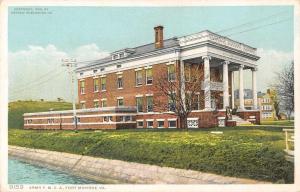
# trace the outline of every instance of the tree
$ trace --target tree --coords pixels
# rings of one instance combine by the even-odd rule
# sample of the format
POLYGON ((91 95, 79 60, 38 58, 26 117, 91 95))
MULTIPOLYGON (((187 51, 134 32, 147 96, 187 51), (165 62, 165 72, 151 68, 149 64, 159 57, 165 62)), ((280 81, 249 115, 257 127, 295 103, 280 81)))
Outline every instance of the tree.
POLYGON ((282 118, 280 116, 280 100, 276 90, 275 91, 272 87, 269 92, 270 97, 272 101, 275 112, 276 118, 278 119, 282 118))
POLYGON ((280 103, 281 108, 286 112, 289 120, 290 120, 291 115, 294 111, 294 62, 290 62, 292 63, 283 68, 283 70, 277 73, 276 76, 276 82, 274 86, 277 92, 279 97, 280 103))
POLYGON ((167 67, 169 68, 164 73, 160 73, 160 77, 158 77, 154 84, 155 88, 157 89, 160 94, 156 98, 154 102, 154 108, 163 111, 172 111, 177 116, 179 120, 179 127, 187 130, 188 127, 187 122, 187 118, 193 109, 199 109, 201 104, 200 103, 204 97, 203 91, 201 89, 203 78, 203 74, 202 65, 187 65, 185 68, 185 80, 181 77, 179 68, 174 64, 167 67), (183 91, 182 87, 185 87, 185 91, 183 91))

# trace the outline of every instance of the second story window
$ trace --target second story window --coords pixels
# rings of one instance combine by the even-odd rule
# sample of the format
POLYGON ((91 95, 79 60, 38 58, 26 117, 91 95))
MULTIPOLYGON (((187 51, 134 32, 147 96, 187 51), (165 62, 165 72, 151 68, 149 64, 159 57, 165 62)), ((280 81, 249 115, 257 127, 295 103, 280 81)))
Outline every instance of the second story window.
POLYGON ((168 65, 168 80, 171 81, 175 81, 175 67, 172 63, 172 65, 168 65))
POLYGON ((123 78, 120 74, 117 79, 117 87, 118 89, 123 88, 123 78))
POLYGON ((175 106, 176 108, 175 99, 176 95, 177 94, 173 93, 169 95, 168 103, 168 107, 169 109, 167 110, 174 112, 175 112, 175 106))
POLYGON ((85 81, 80 81, 80 92, 81 94, 85 94, 85 81))
POLYGON ((152 84, 153 81, 152 68, 148 68, 147 70, 146 68, 146 84, 148 85, 152 84))
POLYGON ((99 79, 97 78, 95 79, 94 80, 94 92, 98 92, 99 90, 99 79))
POLYGON ((143 97, 136 97, 136 102, 137 112, 143 112, 143 97))
POLYGON ((101 102, 101 107, 107 107, 107 100, 106 99, 102 99, 101 102))
POLYGON ((147 96, 147 112, 153 112, 153 96, 147 96))
POLYGON ((94 108, 99 108, 99 101, 98 100, 94 100, 94 108))
POLYGON ((87 108, 86 107, 85 102, 81 102, 80 104, 80 108, 83 109, 87 108))
POLYGON ((123 98, 119 98, 118 100, 117 98, 117 106, 124 106, 124 102, 123 98))
POLYGON ((136 86, 139 86, 143 84, 142 70, 138 70, 140 71, 136 71, 136 86))
POLYGON ((104 91, 106 90, 106 77, 102 77, 101 80, 101 90, 104 91))

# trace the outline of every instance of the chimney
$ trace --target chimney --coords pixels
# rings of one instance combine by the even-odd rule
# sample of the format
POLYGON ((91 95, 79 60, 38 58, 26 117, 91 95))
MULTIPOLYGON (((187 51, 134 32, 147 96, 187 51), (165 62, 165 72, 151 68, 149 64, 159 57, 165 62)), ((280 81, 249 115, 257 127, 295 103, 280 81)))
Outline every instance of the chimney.
POLYGON ((154 27, 155 33, 155 48, 163 48, 163 26, 159 25, 159 26, 154 27))

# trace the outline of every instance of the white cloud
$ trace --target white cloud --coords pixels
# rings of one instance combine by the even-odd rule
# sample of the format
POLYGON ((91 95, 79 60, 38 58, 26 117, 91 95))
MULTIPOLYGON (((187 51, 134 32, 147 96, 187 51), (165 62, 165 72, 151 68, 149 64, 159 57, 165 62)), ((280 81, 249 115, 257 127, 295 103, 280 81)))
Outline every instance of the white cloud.
MULTIPOLYGON (((293 59, 293 53, 291 52, 285 52, 271 49, 265 50, 267 49, 258 48, 257 53, 260 58, 257 63, 258 67, 257 76, 257 90, 265 92, 268 87, 274 82, 276 72, 278 72, 283 69, 284 66, 290 63, 293 59)), ((244 73, 244 87, 247 88, 251 89, 252 87, 252 74, 251 70, 245 70, 244 73)), ((238 71, 235 76, 235 89, 238 89, 238 71)))
POLYGON ((70 95, 71 88, 69 76, 66 70, 62 65, 61 58, 75 58, 79 61, 91 60, 103 58, 104 56, 108 55, 108 53, 99 49, 95 43, 78 47, 69 53, 67 53, 58 49, 53 45, 48 45, 44 47, 41 46, 29 45, 27 49, 15 52, 11 52, 8 54, 9 76, 9 97, 14 100, 21 99, 39 99, 54 100, 58 97, 61 97, 67 100, 71 100, 71 93, 70 95))

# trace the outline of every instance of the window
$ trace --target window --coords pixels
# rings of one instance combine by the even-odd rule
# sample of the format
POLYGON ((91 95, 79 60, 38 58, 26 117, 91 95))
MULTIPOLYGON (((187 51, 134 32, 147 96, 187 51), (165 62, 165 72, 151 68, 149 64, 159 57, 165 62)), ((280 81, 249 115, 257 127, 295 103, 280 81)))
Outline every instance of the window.
POLYGON ((200 95, 198 94, 194 96, 192 106, 192 110, 200 110, 200 95))
POLYGON ((103 122, 111 122, 112 120, 112 116, 104 116, 103 118, 103 122))
POLYGON ((119 54, 119 57, 122 58, 125 56, 124 52, 123 52, 119 54))
POLYGON ((123 65, 119 64, 115 67, 120 68, 121 68, 121 66, 123 65))
POLYGON ((147 121, 147 127, 149 128, 153 128, 153 121, 147 121))
POLYGON ((95 79, 94 80, 94 92, 98 92, 99 90, 99 79, 97 78, 95 79))
POLYGON ((139 128, 143 128, 143 121, 138 121, 137 124, 138 129, 139 128))
POLYGON ((152 68, 148 68, 147 70, 146 68, 146 84, 148 85, 152 84, 153 81, 152 68))
POLYGON ((174 113, 176 105, 175 104, 176 95, 177 94, 173 93, 169 95, 168 103, 169 111, 173 111, 174 113))
POLYGON ((117 99, 117 106, 124 106, 124 102, 123 98, 119 98, 121 99, 117 99))
POLYGON ((85 81, 80 81, 80 92, 81 94, 85 94, 85 81))
POLYGON ((80 72, 80 76, 84 75, 83 74, 83 72, 80 72))
POLYGON ((100 71, 104 71, 105 69, 106 68, 101 68, 100 71))
POLYGON ((136 102, 137 112, 143 112, 143 103, 142 99, 144 98, 140 97, 136 97, 136 102))
POLYGON ((106 77, 102 77, 101 80, 101 90, 104 91, 106 90, 106 77))
POLYGON ((94 108, 99 108, 99 101, 94 101, 94 108))
POLYGON ((103 107, 107 107, 107 103, 106 98, 105 100, 101 100, 101 106, 103 107))
POLYGON ((188 82, 190 81, 191 77, 191 67, 188 63, 186 66, 185 64, 185 81, 188 82))
POLYGON ((32 119, 28 119, 30 120, 27 120, 27 124, 31 124, 32 123, 32 119))
POLYGON ((86 107, 85 102, 81 102, 80 104, 80 108, 83 109, 87 108, 86 107))
MULTIPOLYGON (((77 123, 80 123, 80 118, 78 117, 76 117, 77 121, 77 123)), ((74 116, 72 119, 73 124, 75 121, 74 120, 74 116)))
POLYGON ((164 126, 164 122, 165 121, 161 120, 156 121, 158 122, 158 128, 163 128, 164 126))
POLYGON ((96 69, 92 71, 94 72, 92 73, 97 73, 98 70, 96 69))
POLYGON ((118 59, 118 54, 114 54, 112 57, 112 60, 114 60, 118 59))
POLYGON ((168 80, 171 81, 175 81, 175 67, 173 63, 172 65, 168 65, 168 80))
POLYGON ((125 121, 127 122, 128 121, 132 121, 132 116, 125 116, 125 121))
POLYGON ((123 88, 123 77, 122 76, 118 76, 117 81, 117 85, 118 89, 123 88))
POLYGON ((176 128, 176 120, 169 120, 168 123, 168 127, 171 128, 176 128))
POLYGON ((153 96, 147 96, 147 112, 153 112, 153 96))
POLYGON ((48 124, 53 124, 54 123, 54 119, 48 119, 48 124))
POLYGON ((138 70, 140 71, 136 71, 136 86, 142 85, 143 78, 142 75, 142 70, 138 70))

